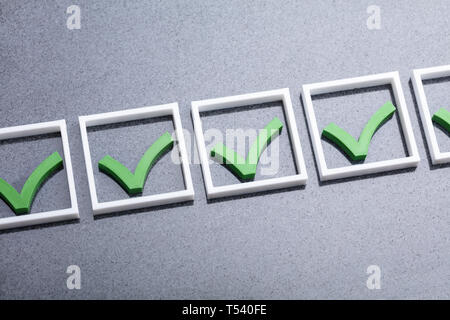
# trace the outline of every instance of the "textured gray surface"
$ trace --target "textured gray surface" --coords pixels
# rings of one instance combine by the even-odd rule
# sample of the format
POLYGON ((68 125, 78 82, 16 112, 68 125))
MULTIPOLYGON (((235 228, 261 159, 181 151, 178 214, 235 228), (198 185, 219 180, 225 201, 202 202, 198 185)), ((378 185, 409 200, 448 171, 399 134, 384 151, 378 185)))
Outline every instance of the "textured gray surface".
MULTIPOLYGON (((82 7, 82 30, 71 31, 66 28, 66 9, 72 1, 1 1, 0 8, 0 127, 66 118, 81 219, 75 222, 16 230, 0 233, 0 298, 402 298, 450 298, 449 204, 448 167, 430 167, 409 81, 410 69, 449 64, 449 1, 287 1, 281 2, 241 1, 76 1, 82 7), (189 101, 280 88, 289 86, 309 176, 306 188, 210 202, 206 201, 200 165, 191 166, 196 195, 194 203, 116 215, 94 220, 91 209, 77 116, 179 101, 183 127, 192 132, 189 101), (324 184, 319 183, 300 96, 301 84, 384 72, 399 70, 422 161, 416 169, 324 184), (380 5, 382 12, 382 30, 371 31, 366 28, 366 7, 371 4, 380 5), (371 264, 380 265, 382 273, 382 290, 371 291, 366 288, 366 267, 371 264), (82 290, 67 291, 65 269, 72 264, 80 265, 82 275, 82 290)), ((389 99, 389 91, 379 90, 366 95, 360 94, 315 100, 321 109, 356 136, 371 111, 389 99)), ((370 156, 374 160, 404 153, 395 118, 377 133, 370 156), (392 137, 387 148, 382 139, 386 133, 392 137)), ((449 105, 449 81, 427 84, 426 91, 434 108, 449 105)), ((7 166, 5 161, 19 156, 5 149, 0 151, 2 159, 0 172, 19 185, 25 177, 13 175, 14 166, 7 166)), ((29 170, 46 149, 37 151, 34 146, 16 166, 29 170)), ((327 157, 337 166, 347 162, 340 152, 326 147, 327 157)), ((59 141, 46 140, 18 142, 21 148, 36 142, 48 146, 59 141)), ((155 179, 166 178, 180 184, 179 176, 168 176, 155 169, 155 179)), ((250 120, 256 124, 267 122, 265 110, 250 120)), ((68 199, 66 195, 48 201, 56 207, 68 199)), ((143 148, 148 142, 141 137, 134 142, 137 148, 143 148)), ((44 187, 53 190, 62 174, 44 187)), ((443 135, 438 140, 450 148, 443 135)), ((326 114, 321 112, 321 121, 327 121, 326 114)), ((97 137, 100 144, 107 136, 97 137)))

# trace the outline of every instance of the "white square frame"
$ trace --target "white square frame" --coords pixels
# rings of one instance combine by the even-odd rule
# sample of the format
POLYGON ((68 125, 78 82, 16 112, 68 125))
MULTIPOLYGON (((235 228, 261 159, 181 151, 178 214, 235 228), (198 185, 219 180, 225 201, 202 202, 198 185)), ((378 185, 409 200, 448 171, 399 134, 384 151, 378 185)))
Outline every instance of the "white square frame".
POLYGON ((212 199, 217 198, 271 190, 301 185, 305 185, 308 178, 297 127, 291 101, 289 88, 240 95, 197 101, 193 101, 191 110, 198 151, 200 158, 204 181, 206 188, 207 198, 212 199), (294 157, 294 162, 299 173, 293 175, 287 176, 221 186, 214 186, 209 165, 209 160, 204 139, 202 124, 200 114, 201 112, 232 108, 237 107, 243 107, 248 105, 272 102, 281 100, 283 103, 283 107, 287 123, 288 132, 291 140, 294 157))
POLYGON ((314 152, 319 172, 320 180, 324 181, 371 174, 417 166, 420 161, 420 157, 418 151, 400 80, 399 72, 391 72, 359 77, 303 85, 302 90, 302 97, 307 117, 308 124, 311 135, 314 152), (389 84, 392 86, 399 116, 409 155, 405 157, 369 163, 359 164, 329 169, 327 166, 322 145, 320 132, 318 128, 312 101, 312 95, 331 93, 348 90, 364 88, 389 84))
POLYGON ((79 219, 77 199, 72 167, 68 137, 66 124, 65 120, 57 120, 55 121, 45 122, 4 128, 0 129, 0 140, 11 139, 53 133, 60 133, 62 141, 64 162, 64 166, 67 176, 71 204, 70 208, 28 214, 11 217, 0 218, 0 230, 16 228, 67 220, 79 219))
POLYGON ((427 142, 431 157, 431 161, 433 165, 448 163, 450 162, 450 152, 440 152, 440 151, 436 136, 435 129, 432 122, 432 116, 428 104, 423 84, 423 80, 427 80, 440 78, 450 76, 450 65, 443 65, 445 66, 431 67, 432 68, 414 69, 412 72, 412 83, 417 99, 421 119, 425 132, 427 142))
POLYGON ((194 192, 189 165, 178 105, 177 103, 171 103, 162 105, 145 107, 106 113, 84 116, 79 116, 79 121, 88 180, 92 207, 94 215, 144 208, 193 200, 194 198, 194 192), (94 175, 88 139, 87 128, 94 126, 109 124, 160 117, 162 116, 172 116, 176 135, 181 162, 183 178, 184 178, 186 189, 178 191, 169 192, 158 194, 104 202, 98 201, 94 175))

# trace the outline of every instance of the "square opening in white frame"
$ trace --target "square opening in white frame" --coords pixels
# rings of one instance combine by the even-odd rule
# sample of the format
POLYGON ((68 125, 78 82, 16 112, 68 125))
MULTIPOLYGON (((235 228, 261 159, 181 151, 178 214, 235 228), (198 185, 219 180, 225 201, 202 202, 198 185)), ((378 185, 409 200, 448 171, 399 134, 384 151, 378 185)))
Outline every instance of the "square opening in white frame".
POLYGON ((0 230, 43 224, 68 220, 78 219, 79 215, 78 208, 75 185, 73 175, 66 124, 65 120, 52 121, 4 128, 0 129, 0 140, 4 140, 56 133, 60 133, 62 142, 63 154, 63 167, 66 171, 70 200, 70 208, 34 213, 2 218, 0 220, 0 230))
POLYGON ((302 97, 306 114, 316 160, 321 181, 331 180, 364 175, 412 167, 416 167, 420 160, 417 147, 400 80, 398 72, 385 73, 354 78, 303 85, 302 90, 302 97), (318 127, 312 100, 313 95, 333 93, 342 91, 374 87, 374 86, 391 85, 394 96, 396 108, 400 118, 401 130, 405 138, 406 145, 408 156, 394 159, 357 164, 336 168, 328 168, 325 157, 321 139, 321 134, 318 127))
POLYGON ((438 141, 432 119, 433 115, 431 115, 430 109, 427 98, 425 93, 423 81, 426 80, 431 80, 450 76, 450 65, 419 69, 412 70, 412 81, 418 104, 422 123, 424 128, 427 142, 430 153, 431 159, 433 165, 448 163, 450 162, 450 152, 441 152, 440 150, 438 141))
POLYGON ((94 215, 98 215, 108 213, 164 205, 180 202, 189 201, 194 199, 194 190, 192 182, 188 159, 180 116, 177 102, 163 105, 145 107, 120 111, 91 115, 79 117, 80 128, 84 153, 92 206, 94 215), (171 115, 174 125, 176 138, 174 142, 178 148, 185 188, 184 190, 168 192, 158 194, 135 197, 113 201, 99 202, 96 187, 88 138, 87 128, 97 126, 111 124, 162 117, 171 115))
POLYGON ((274 90, 254 93, 192 102, 192 117, 199 155, 208 199, 232 196, 304 185, 307 183, 307 174, 297 127, 290 97, 289 88, 274 90), (241 107, 258 104, 271 103, 269 102, 282 101, 283 108, 287 125, 287 129, 291 142, 291 146, 293 153, 293 159, 297 170, 297 174, 282 177, 278 177, 227 185, 215 186, 213 182, 209 162, 210 158, 206 149, 204 134, 200 113, 204 112, 241 107))

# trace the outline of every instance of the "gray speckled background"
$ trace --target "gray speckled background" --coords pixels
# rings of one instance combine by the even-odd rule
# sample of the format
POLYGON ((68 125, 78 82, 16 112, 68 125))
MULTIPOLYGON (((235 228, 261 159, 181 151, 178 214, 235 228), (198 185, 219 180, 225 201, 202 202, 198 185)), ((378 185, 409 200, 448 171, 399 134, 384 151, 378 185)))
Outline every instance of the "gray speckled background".
MULTIPOLYGON (((242 1, 12 1, 0 0, 0 127, 66 118, 81 217, 79 221, 0 232, 0 298, 156 298, 450 298, 450 231, 448 166, 431 167, 409 82, 411 69, 450 63, 450 26, 448 1, 242 1), (189 101, 289 87, 310 180, 305 188, 207 202, 199 164, 190 166, 196 195, 193 203, 118 214, 93 220, 77 116, 179 101, 183 127, 192 132, 189 101), (304 114, 300 100, 301 84, 357 76, 399 70, 422 162, 416 169, 323 184, 319 183, 304 114), (75 2, 82 8, 82 29, 71 31, 66 28, 66 8, 75 2), (66 267, 72 264, 80 265, 83 289, 71 291, 66 288, 66 267), (382 273, 382 290, 366 289, 366 267, 371 264, 380 265, 382 273), (368 31, 366 7, 372 4, 380 5, 382 12, 382 30, 368 31)), ((315 98, 320 125, 334 119, 356 136, 370 113, 391 97, 388 88, 373 91, 315 98)), ((35 140, 27 139, 0 144, 1 176, 20 186, 42 156, 61 145, 56 136, 35 140), (13 171, 20 167, 24 174, 13 171)), ((108 151, 108 138, 128 149, 142 150, 162 130, 171 130, 171 121, 141 124, 152 128, 150 136, 127 140, 134 127, 91 132, 98 156, 105 151, 122 153, 116 156, 133 167, 136 160, 120 147, 108 151)), ((405 154, 396 117, 375 135, 367 162, 405 154)), ((68 204, 67 184, 61 171, 42 188, 33 207, 34 212, 68 204)), ((433 110, 450 104, 449 79, 425 84, 430 106, 433 110)), ((162 160, 151 174, 166 184, 150 192, 182 186, 181 172, 162 160)), ((226 128, 225 120, 238 127, 242 122, 236 114, 204 117, 210 127, 226 128)), ((248 126, 263 125, 278 109, 266 108, 249 116, 248 126)), ((327 161, 336 166, 349 163, 341 153, 324 142, 327 161)), ((450 149, 449 137, 440 131, 437 138, 443 149, 450 149)), ((225 182, 230 178, 218 165, 214 177, 225 182)), ((110 184, 111 196, 123 196, 123 191, 110 184)), ((280 175, 294 169, 287 163, 280 168, 280 175)), ((1 218, 7 214, 7 207, 0 203, 1 218)))

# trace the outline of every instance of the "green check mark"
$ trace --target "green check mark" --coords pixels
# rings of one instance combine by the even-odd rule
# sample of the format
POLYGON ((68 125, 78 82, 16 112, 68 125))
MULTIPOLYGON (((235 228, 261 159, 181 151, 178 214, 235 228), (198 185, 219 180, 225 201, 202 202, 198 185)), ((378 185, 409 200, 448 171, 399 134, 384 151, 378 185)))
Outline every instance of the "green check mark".
POLYGON ((149 171, 159 158, 166 152, 173 147, 174 142, 170 134, 167 132, 161 136, 149 147, 140 160, 135 170, 134 174, 130 172, 130 170, 118 161, 108 155, 101 159, 98 164, 99 170, 108 175, 118 183, 128 194, 132 195, 142 193, 149 171))
POLYGON ((256 140, 251 146, 246 159, 243 158, 233 150, 220 143, 214 146, 210 153, 211 156, 220 159, 225 166, 240 179, 245 180, 249 180, 253 179, 256 173, 256 170, 259 159, 263 151, 273 138, 281 132, 283 125, 279 119, 275 116, 271 121, 259 134, 256 140))
POLYGON ((438 124, 448 132, 450 133, 450 112, 443 108, 440 108, 432 117, 432 121, 438 124))
POLYGON ((11 208, 16 214, 25 214, 29 213, 36 193, 47 178, 54 173, 62 169, 63 165, 63 161, 58 152, 54 152, 42 162, 39 165, 31 174, 26 181, 22 189, 21 193, 17 192, 14 187, 13 187, 4 180, 0 178, 0 196, 11 208))
POLYGON ((376 112, 370 119, 362 131, 358 141, 355 139, 348 133, 334 123, 330 123, 322 132, 322 136, 328 139, 347 154, 353 161, 360 161, 365 160, 368 152, 370 141, 377 130, 388 120, 392 117, 396 110, 395 106, 391 102, 387 102, 379 109, 376 112))

